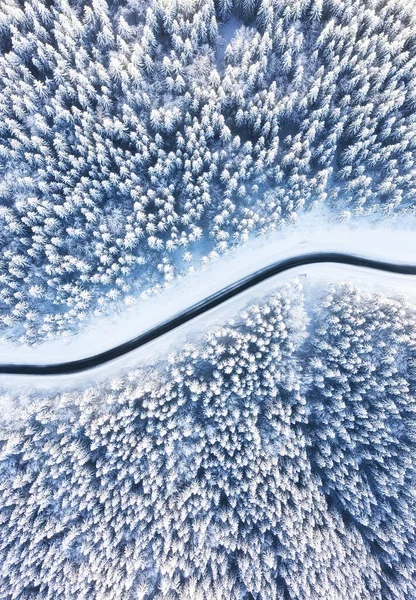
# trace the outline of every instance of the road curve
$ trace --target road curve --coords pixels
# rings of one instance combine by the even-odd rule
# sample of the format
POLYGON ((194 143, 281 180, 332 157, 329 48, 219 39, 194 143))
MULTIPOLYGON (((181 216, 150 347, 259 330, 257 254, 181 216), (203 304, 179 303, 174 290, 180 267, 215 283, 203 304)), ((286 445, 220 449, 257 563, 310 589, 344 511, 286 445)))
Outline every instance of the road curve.
POLYGON ((325 252, 304 254, 278 261, 220 290, 214 294, 132 339, 115 347, 92 356, 66 362, 50 364, 0 364, 0 374, 27 375, 59 375, 76 373, 90 369, 126 354, 152 341, 212 309, 252 287, 276 275, 294 268, 321 263, 334 263, 373 269, 386 272, 408 275, 416 275, 416 265, 397 264, 388 262, 375 260, 351 254, 325 252))

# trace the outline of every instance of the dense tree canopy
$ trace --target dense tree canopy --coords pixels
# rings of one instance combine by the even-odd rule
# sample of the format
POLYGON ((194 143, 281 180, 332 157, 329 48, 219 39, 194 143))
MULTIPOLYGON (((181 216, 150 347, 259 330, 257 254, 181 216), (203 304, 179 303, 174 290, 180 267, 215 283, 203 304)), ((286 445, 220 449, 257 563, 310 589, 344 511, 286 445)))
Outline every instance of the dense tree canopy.
POLYGON ((118 302, 131 302, 140 291, 157 291, 200 259, 205 262, 252 235, 280 227, 307 208, 323 204, 340 216, 413 211, 415 192, 415 23, 412 3, 404 1, 266 0, 92 0, 2 0, 0 14, 0 323, 13 339, 34 342, 72 329, 94 311, 110 310, 118 302))
POLYGON ((22 419, 1 429, 0 484, 0 596, 6 600, 132 599, 207 600, 410 600, 415 597, 415 553, 416 309, 400 299, 365 293, 349 285, 334 286, 306 311, 301 288, 295 281, 195 342, 150 371, 142 369, 88 390, 33 400, 22 419))

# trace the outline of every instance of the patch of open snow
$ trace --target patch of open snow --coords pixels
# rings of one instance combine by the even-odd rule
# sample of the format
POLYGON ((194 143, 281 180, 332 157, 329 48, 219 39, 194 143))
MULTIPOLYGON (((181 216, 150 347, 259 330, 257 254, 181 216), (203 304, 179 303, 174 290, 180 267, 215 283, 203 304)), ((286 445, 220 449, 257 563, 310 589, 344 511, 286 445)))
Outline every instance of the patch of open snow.
POLYGON ((216 60, 217 68, 221 71, 224 67, 224 62, 225 52, 228 45, 234 36, 235 32, 243 25, 243 22, 234 15, 231 15, 227 22, 220 24, 219 29, 219 33, 220 35, 216 51, 216 60))

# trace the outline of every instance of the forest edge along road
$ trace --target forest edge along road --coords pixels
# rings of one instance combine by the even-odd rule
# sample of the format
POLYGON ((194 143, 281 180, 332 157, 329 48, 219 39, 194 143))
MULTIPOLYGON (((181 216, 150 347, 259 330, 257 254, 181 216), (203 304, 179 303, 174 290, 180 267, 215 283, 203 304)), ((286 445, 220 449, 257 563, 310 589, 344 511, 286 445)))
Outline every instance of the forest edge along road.
POLYGON ((76 360, 51 364, 0 364, 0 374, 31 375, 58 375, 76 373, 90 369, 124 355, 138 348, 143 346, 180 326, 205 313, 243 292, 272 277, 294 268, 321 263, 333 263, 373 269, 386 272, 408 275, 416 275, 416 265, 397 264, 349 254, 323 252, 325 253, 310 253, 296 256, 278 261, 255 272, 226 287, 130 340, 98 354, 76 360))

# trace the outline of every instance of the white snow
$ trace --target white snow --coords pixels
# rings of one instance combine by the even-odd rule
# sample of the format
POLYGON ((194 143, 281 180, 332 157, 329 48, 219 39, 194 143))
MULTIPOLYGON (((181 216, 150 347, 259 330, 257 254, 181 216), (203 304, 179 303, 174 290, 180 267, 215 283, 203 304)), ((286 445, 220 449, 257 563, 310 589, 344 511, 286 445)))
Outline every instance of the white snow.
POLYGON ((219 70, 223 69, 224 65, 224 59, 226 50, 228 45, 234 36, 236 32, 243 24, 243 22, 235 16, 231 15, 227 22, 219 26, 219 30, 220 38, 217 46, 216 55, 216 60, 217 66, 219 70))
MULTIPOLYGON (((358 223, 322 225, 322 214, 310 213, 299 219, 295 226, 275 232, 272 236, 254 239, 224 255, 195 273, 179 278, 168 288, 158 296, 146 300, 138 299, 136 305, 110 317, 97 318, 80 333, 69 338, 49 341, 33 347, 6 344, 0 345, 0 362, 11 364, 47 364, 74 360, 100 353, 133 338, 236 281, 277 260, 311 252, 344 252, 370 258, 405 264, 416 264, 416 220, 410 217, 385 224, 362 225, 358 223)), ((383 279, 395 280, 393 276, 386 274, 383 279)), ((348 273, 347 267, 339 265, 343 273, 348 273)), ((325 273, 325 264, 317 267, 325 273)), ((410 279, 416 287, 416 276, 410 279)))

